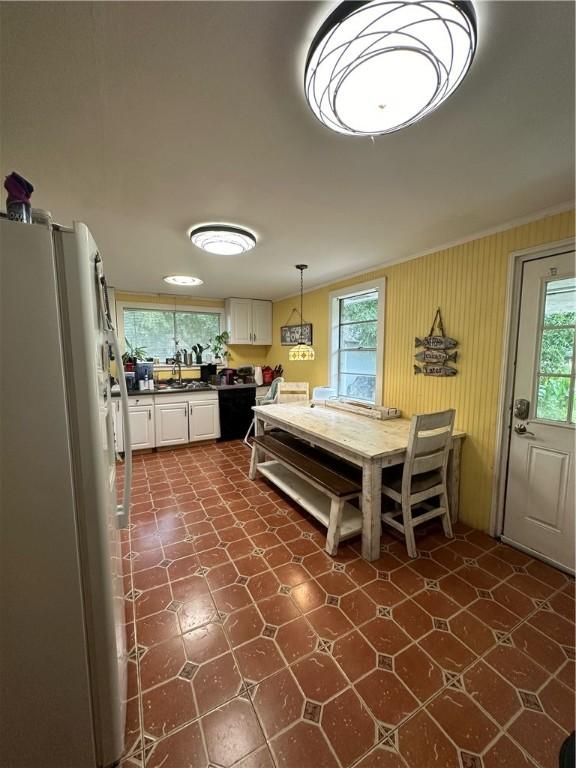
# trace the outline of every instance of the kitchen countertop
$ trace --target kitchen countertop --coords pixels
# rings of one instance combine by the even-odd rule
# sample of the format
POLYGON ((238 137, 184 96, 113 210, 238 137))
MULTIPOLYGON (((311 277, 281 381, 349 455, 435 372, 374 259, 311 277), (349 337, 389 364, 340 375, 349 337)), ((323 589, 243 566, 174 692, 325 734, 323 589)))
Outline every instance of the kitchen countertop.
MULTIPOLYGON (((128 397, 142 397, 147 395, 178 394, 183 394, 187 395, 193 393, 200 393, 213 391, 228 390, 251 388, 257 388, 258 384, 252 383, 250 384, 218 385, 209 385, 208 388, 201 388, 191 389, 181 388, 173 389, 165 388, 150 390, 133 390, 128 392, 128 397)), ((113 397, 120 397, 120 391, 114 391, 111 393, 113 397)))
POLYGON ((259 386, 254 383, 240 383, 242 384, 227 385, 223 384, 219 385, 211 385, 211 389, 216 390, 229 390, 245 388, 256 388, 259 386))

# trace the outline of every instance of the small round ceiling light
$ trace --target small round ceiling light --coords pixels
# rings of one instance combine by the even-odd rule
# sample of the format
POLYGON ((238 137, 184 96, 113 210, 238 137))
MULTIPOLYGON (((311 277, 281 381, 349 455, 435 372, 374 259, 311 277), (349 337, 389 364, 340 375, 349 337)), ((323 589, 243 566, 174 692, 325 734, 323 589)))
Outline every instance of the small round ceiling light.
POLYGON ((327 18, 312 41, 305 64, 305 95, 310 107, 319 120, 334 131, 350 135, 373 136, 397 131, 420 120, 440 106, 459 85, 469 69, 476 49, 477 35, 476 15, 473 4, 467 0, 366 0, 358 2, 342 2, 327 18))
POLYGON ((214 223, 195 227, 190 231, 190 238, 196 246, 210 253, 227 256, 238 255, 254 248, 256 244, 256 236, 247 229, 230 225, 214 223))
POLYGON ((164 282, 172 285, 183 286, 198 286, 203 284, 203 280, 197 277, 192 276, 180 275, 170 275, 163 277, 164 282))

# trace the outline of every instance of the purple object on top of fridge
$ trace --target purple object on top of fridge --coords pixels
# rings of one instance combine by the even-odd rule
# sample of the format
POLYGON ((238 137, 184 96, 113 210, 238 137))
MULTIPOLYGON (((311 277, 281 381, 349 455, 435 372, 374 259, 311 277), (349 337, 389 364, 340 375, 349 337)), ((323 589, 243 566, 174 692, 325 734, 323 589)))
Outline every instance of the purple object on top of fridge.
POLYGON ((16 172, 13 172, 5 177, 4 186, 8 194, 6 205, 8 218, 15 221, 19 221, 25 223, 32 223, 30 199, 31 195, 34 190, 33 185, 26 179, 16 172))

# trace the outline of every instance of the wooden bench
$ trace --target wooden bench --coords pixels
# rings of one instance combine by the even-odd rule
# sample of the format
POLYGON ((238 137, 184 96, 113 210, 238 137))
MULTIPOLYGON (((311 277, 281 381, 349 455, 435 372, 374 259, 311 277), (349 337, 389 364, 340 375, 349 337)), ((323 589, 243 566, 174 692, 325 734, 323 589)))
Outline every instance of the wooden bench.
POLYGON ((253 442, 250 475, 255 478, 257 470, 276 485, 305 509, 328 529, 326 545, 326 551, 332 555, 336 554, 340 540, 352 537, 362 531, 362 516, 360 510, 348 503, 350 499, 358 498, 362 492, 361 475, 358 469, 335 457, 283 432, 275 432, 255 437, 253 442), (274 461, 258 462, 258 456, 260 452, 273 456, 274 461))

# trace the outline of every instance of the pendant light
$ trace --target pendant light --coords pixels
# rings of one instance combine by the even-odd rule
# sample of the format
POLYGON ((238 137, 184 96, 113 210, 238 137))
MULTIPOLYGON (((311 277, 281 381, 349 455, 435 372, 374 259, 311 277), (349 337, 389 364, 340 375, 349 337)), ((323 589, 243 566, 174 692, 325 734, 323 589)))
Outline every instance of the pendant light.
POLYGON ((300 271, 300 319, 301 317, 299 343, 290 349, 288 357, 289 361, 311 361, 315 359, 315 352, 313 346, 304 343, 304 338, 303 327, 304 323, 303 316, 303 271, 308 268, 308 265, 303 264, 299 264, 294 267, 300 271))
POLYGON ((341 2, 327 18, 312 41, 305 64, 305 96, 313 112, 322 123, 334 131, 350 135, 373 136, 397 131, 422 119, 436 109, 459 85, 470 68, 476 47, 477 29, 474 6, 467 0, 366 0, 357 2, 341 2))

